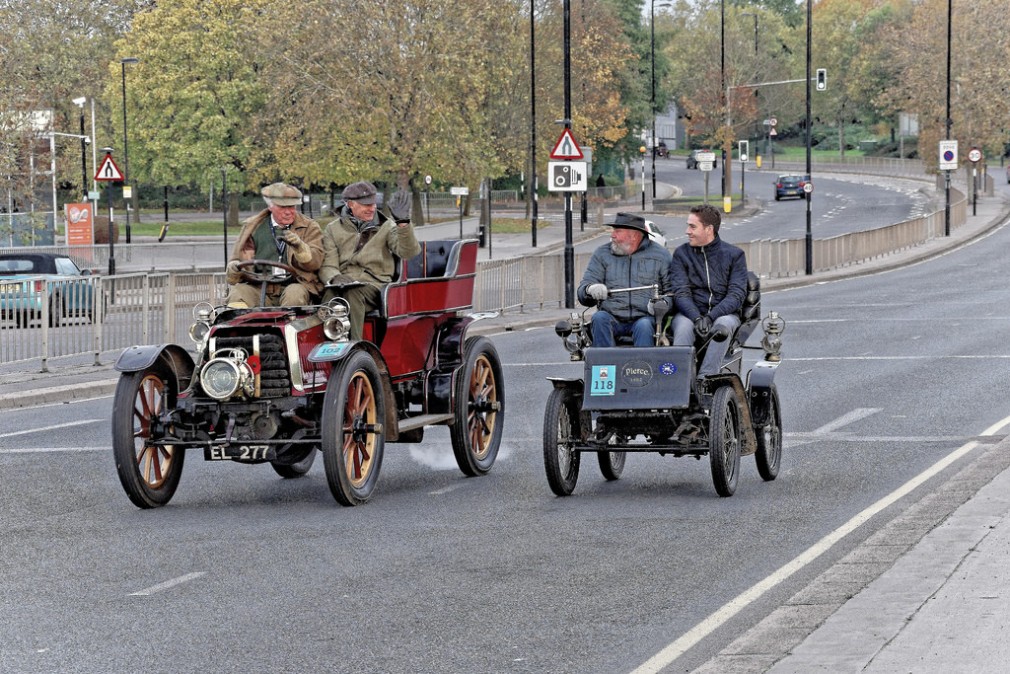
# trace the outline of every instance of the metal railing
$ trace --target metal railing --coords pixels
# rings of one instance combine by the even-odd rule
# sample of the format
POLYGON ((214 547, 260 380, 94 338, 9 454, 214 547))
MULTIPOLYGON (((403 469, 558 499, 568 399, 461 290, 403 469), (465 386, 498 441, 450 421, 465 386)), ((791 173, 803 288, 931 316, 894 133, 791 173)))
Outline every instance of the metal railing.
MULTIPOLYGON (((54 359, 72 357, 93 359, 96 364, 105 356, 137 344, 164 342, 187 344, 192 307, 203 300, 218 305, 228 292, 224 274, 220 272, 169 272, 163 271, 87 277, 83 282, 95 295, 91 309, 71 311, 56 321, 50 321, 52 286, 42 283, 25 300, 41 309, 39 315, 21 327, 12 313, 0 316, 0 365, 25 369, 37 363, 46 372, 54 359)), ((475 311, 520 312, 564 306, 563 255, 558 253, 479 262, 472 305, 475 311)), ((944 211, 940 211, 882 228, 813 240, 814 271, 821 272, 853 265, 914 247, 944 235, 944 211)), ((799 276, 805 272, 805 243, 803 239, 754 241, 738 244, 746 253, 749 268, 765 278, 799 276)), ((70 254, 82 267, 104 266, 106 248, 53 246, 40 249, 70 254)), ((207 264, 221 268, 221 251, 216 245, 175 244, 192 247, 193 265, 204 264, 200 256, 208 255, 207 264)), ((968 201, 962 193, 955 191, 951 209, 951 229, 957 229, 967 223, 968 201)), ((157 268, 156 251, 164 253, 166 244, 132 244, 122 254, 135 256, 150 254, 151 268, 157 268)), ((574 256, 574 277, 580 279, 592 255, 584 252, 574 256)))

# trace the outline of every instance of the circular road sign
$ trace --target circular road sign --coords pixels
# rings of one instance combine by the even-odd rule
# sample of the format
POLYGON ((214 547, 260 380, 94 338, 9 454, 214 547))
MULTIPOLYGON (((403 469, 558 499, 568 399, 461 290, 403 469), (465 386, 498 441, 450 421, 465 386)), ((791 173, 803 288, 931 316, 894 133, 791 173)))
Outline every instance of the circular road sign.
POLYGON ((982 154, 979 149, 973 148, 968 152, 968 157, 971 162, 978 162, 982 158, 982 154))
POLYGON ((432 182, 432 177, 429 175, 425 175, 424 180, 424 181, 426 185, 430 185, 432 182))
POLYGON ((813 186, 812 182, 809 182, 809 181, 804 183, 803 187, 803 191, 808 194, 813 192, 813 186))

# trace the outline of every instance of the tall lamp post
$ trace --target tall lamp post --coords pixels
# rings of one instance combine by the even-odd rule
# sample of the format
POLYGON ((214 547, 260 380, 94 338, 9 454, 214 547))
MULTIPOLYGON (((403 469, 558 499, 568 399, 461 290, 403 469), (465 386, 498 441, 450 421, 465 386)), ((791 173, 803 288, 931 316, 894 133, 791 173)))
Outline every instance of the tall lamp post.
POLYGON ((651 162, 652 184, 652 198, 655 202, 656 194, 656 154, 657 150, 656 129, 656 86, 655 63, 655 0, 652 0, 650 6, 651 51, 651 104, 652 126, 652 158, 651 162))
MULTIPOLYGON (((806 116, 805 120, 806 174, 808 180, 812 180, 811 168, 811 83, 812 23, 812 0, 806 0, 806 116)), ((805 256, 805 272, 808 276, 813 274, 813 250, 811 216, 812 193, 806 193, 805 256)))
MULTIPOLYGON (((128 191, 129 183, 131 176, 129 167, 128 150, 127 116, 126 97, 126 65, 138 63, 139 59, 135 57, 126 57, 121 59, 122 77, 122 98, 124 142, 124 168, 125 174, 124 187, 124 191, 128 191)), ((126 235, 125 239, 127 244, 131 243, 130 206, 124 197, 124 206, 126 210, 126 223, 125 227, 126 235)))
MULTIPOLYGON (((729 112, 728 105, 729 103, 727 93, 725 75, 725 0, 720 0, 720 95, 725 117, 728 123, 729 112)), ((725 150, 727 140, 723 139, 722 176, 722 191, 724 203, 728 192, 727 158, 725 150)))
MULTIPOLYGON (((950 140, 952 120, 951 115, 951 49, 952 27, 952 0, 947 1, 947 29, 946 52, 946 104, 945 127, 945 139, 950 140)), ((946 170, 945 175, 945 199, 944 232, 945 236, 950 236, 950 170, 946 170)))
POLYGON ((531 246, 537 248, 538 194, 538 187, 536 153, 536 128, 535 65, 535 13, 534 0, 530 0, 530 117, 531 139, 530 143, 531 183, 531 246))
POLYGON ((84 105, 87 101, 87 97, 79 97, 72 100, 80 109, 80 127, 82 162, 82 183, 81 187, 84 201, 88 201, 88 185, 86 155, 86 148, 88 139, 85 135, 85 122, 84 105))

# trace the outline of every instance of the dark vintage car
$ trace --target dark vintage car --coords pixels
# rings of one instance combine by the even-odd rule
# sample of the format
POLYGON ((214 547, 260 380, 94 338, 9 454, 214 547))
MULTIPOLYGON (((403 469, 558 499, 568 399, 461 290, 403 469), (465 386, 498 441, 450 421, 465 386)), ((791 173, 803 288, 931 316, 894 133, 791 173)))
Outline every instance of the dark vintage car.
POLYGON ((97 279, 88 268, 83 270, 69 257, 61 254, 33 252, 0 253, 0 318, 13 320, 18 327, 28 326, 32 321, 47 319, 49 327, 55 327, 70 319, 95 320, 96 298, 101 294, 97 287, 97 279))
MULTIPOLYGON (((367 316, 360 342, 349 339, 348 304, 339 298, 320 306, 233 308, 197 305, 191 335, 197 345, 195 358, 183 347, 172 344, 133 347, 122 353, 115 366, 122 373, 113 403, 113 446, 118 474, 129 499, 141 509, 165 505, 175 493, 188 449, 200 451, 205 460, 269 465, 283 478, 299 478, 310 469, 317 451, 322 452, 329 489, 339 503, 348 507, 366 502, 374 493, 387 443, 420 443, 426 426, 449 425, 452 450, 460 470, 467 476, 484 475, 495 462, 503 430, 505 389, 498 352, 487 337, 468 335, 468 328, 481 317, 470 312, 476 273, 477 241, 426 241, 419 256, 401 262, 398 279, 384 287, 382 309, 367 316)), ((241 265, 248 280, 266 284, 284 278, 262 267, 295 271, 286 265, 253 260, 241 265)))
MULTIPOLYGON (((773 379, 780 361, 781 339, 786 324, 774 311, 761 321, 759 279, 751 272, 741 326, 732 334, 714 331, 708 338, 699 338, 693 346, 668 346, 668 335, 660 330, 654 347, 615 346, 594 348, 585 311, 557 324, 556 330, 572 360, 584 362, 582 377, 548 377, 552 387, 544 413, 543 436, 544 465, 549 486, 558 497, 572 494, 578 480, 582 457, 595 455, 605 480, 619 480, 629 453, 651 452, 677 457, 709 458, 714 487, 720 496, 729 497, 737 490, 741 456, 754 455, 759 475, 766 481, 774 480, 779 472, 782 449, 782 423, 779 396, 773 379), (697 366, 711 342, 727 340, 731 342, 719 373, 696 379, 697 366), (744 367, 744 349, 761 349, 765 355, 750 368, 744 367), (745 344, 759 323, 765 332, 760 347, 745 344)), ((665 310, 655 313, 660 324, 665 310)), ((649 287, 623 289, 630 292, 640 291, 649 287)))
POLYGON ((804 189, 805 185, 809 182, 809 177, 804 175, 784 174, 778 176, 774 184, 775 192, 774 197, 776 201, 789 197, 794 197, 802 199, 807 195, 804 189))

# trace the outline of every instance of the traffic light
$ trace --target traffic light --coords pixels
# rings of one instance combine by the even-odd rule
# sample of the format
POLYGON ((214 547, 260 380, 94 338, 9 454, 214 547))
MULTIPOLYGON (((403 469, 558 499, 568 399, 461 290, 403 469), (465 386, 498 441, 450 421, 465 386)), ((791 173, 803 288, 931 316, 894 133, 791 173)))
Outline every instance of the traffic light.
POLYGON ((816 91, 826 91, 826 69, 822 68, 818 68, 816 72, 816 91))
POLYGON ((749 140, 739 140, 738 143, 738 150, 739 160, 741 163, 745 163, 748 161, 749 151, 749 140))

